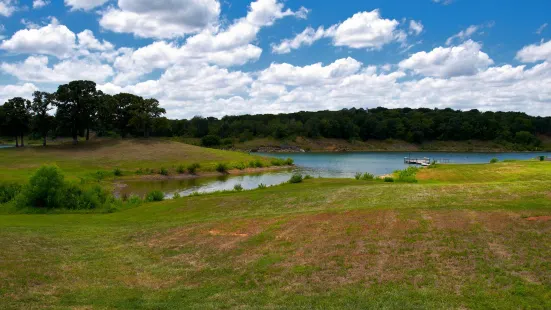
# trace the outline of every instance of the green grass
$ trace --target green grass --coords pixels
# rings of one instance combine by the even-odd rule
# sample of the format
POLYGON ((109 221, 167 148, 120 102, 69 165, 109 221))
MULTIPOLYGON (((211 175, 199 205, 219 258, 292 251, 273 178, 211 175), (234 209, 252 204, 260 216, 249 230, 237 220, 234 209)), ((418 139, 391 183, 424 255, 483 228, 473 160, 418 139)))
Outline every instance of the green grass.
POLYGON ((137 169, 152 169, 156 171, 163 167, 168 170, 168 174, 176 174, 180 165, 188 166, 194 163, 200 164, 200 171, 214 171, 217 163, 223 163, 231 167, 241 162, 258 161, 270 167, 270 160, 242 153, 203 148, 178 142, 163 140, 114 140, 109 140, 82 142, 78 146, 66 145, 55 145, 44 148, 36 146, 19 149, 0 149, 0 180, 22 182, 26 181, 31 174, 41 166, 45 164, 54 164, 60 167, 69 178, 75 179, 92 177, 99 171, 118 171, 124 175, 136 174, 137 169))
POLYGON ((334 308, 358 309, 375 308, 402 309, 547 309, 551 307, 551 223, 542 216, 551 216, 551 162, 510 162, 490 165, 443 165, 418 171, 418 184, 373 182, 339 179, 308 179, 299 184, 289 184, 250 191, 210 194, 146 204, 120 212, 106 214, 0 215, 0 303, 4 309, 39 308, 102 308, 163 309, 186 308, 204 309, 237 308, 245 309, 334 308))

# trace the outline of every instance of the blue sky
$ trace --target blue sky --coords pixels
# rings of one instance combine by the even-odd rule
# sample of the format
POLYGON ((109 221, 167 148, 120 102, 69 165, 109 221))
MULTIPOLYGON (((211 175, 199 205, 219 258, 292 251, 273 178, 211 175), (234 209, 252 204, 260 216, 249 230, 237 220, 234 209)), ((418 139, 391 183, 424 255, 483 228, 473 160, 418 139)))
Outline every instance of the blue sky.
POLYGON ((76 79, 94 80, 100 89, 108 93, 128 92, 159 99, 171 118, 253 113, 279 113, 303 110, 339 109, 353 107, 416 107, 520 111, 536 115, 551 115, 551 35, 550 22, 551 2, 542 0, 528 3, 509 0, 427 0, 329 1, 235 0, 0 0, 0 101, 16 96, 29 97, 34 90, 54 91, 59 84, 76 79))

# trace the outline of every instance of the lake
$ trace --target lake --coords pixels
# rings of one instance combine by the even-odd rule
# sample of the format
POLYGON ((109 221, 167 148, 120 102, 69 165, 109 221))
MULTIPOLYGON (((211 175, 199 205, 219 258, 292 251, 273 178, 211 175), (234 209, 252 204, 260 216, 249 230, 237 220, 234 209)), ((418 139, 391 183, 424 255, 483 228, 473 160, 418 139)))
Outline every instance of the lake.
POLYGON ((184 180, 138 181, 130 181, 126 183, 127 187, 120 190, 121 194, 132 194, 143 195, 153 190, 160 190, 164 192, 167 198, 171 198, 175 193, 185 196, 195 192, 204 193, 225 190, 233 190, 235 185, 240 184, 245 190, 257 188, 260 183, 269 186, 280 184, 289 180, 293 173, 300 173, 317 177, 340 178, 352 178, 358 172, 367 172, 377 175, 383 175, 391 173, 396 170, 405 168, 409 165, 404 164, 404 157, 421 158, 428 158, 439 161, 445 160, 455 164, 480 163, 487 163, 494 157, 500 160, 526 160, 535 158, 539 156, 551 156, 551 153, 538 153, 534 152, 516 153, 464 153, 430 152, 355 152, 351 153, 261 153, 257 155, 281 158, 292 158, 295 162, 296 168, 282 171, 249 175, 216 177, 212 178, 200 178, 184 180))

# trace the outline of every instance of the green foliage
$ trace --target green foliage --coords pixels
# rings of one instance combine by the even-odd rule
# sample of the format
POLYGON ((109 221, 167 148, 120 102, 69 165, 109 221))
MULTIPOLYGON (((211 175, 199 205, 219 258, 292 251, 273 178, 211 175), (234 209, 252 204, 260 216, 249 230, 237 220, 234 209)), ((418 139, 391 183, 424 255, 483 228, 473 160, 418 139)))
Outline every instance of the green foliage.
POLYGON ((261 168, 263 167, 263 163, 258 159, 254 161, 254 167, 257 168, 261 168))
POLYGON ((178 199, 182 197, 181 196, 179 192, 178 192, 174 194, 172 198, 174 199, 178 199))
POLYGON ((162 167, 161 169, 160 167, 159 174, 160 174, 164 176, 168 176, 169 175, 169 171, 166 168, 162 167))
POLYGON ((219 136, 213 135, 208 135, 201 138, 201 145, 205 147, 217 147, 221 145, 221 140, 219 136))
POLYGON ((164 194, 163 192, 158 190, 154 190, 154 191, 149 192, 146 196, 145 200, 148 202, 156 202, 163 201, 164 199, 164 194))
POLYGON ((270 160, 272 161, 270 162, 272 166, 281 166, 285 164, 285 161, 282 159, 278 158, 274 158, 270 160))
POLYGON ((63 202, 65 186, 64 177, 60 169, 56 166, 41 166, 31 177, 27 186, 26 185, 17 198, 17 203, 19 207, 33 207, 50 209, 63 207, 64 201, 63 202))
POLYGON ((285 160, 285 164, 289 166, 293 166, 294 164, 294 160, 292 158, 288 158, 285 160))
POLYGON ((387 177, 389 176, 385 177, 384 177, 383 181, 387 183, 392 183, 394 182, 394 178, 392 177, 387 177))
POLYGON ((303 180, 304 179, 305 180, 309 180, 314 178, 310 175, 305 175, 307 176, 304 176, 303 180))
POLYGON ((0 183, 0 204, 8 202, 14 199, 19 193, 22 189, 22 186, 16 183, 0 183))
POLYGON ((493 163, 491 164, 496 163, 497 163, 500 161, 496 158, 492 158, 490 161, 490 163, 493 163))
POLYGON ((218 163, 215 168, 217 172, 222 173, 227 173, 228 171, 228 166, 226 164, 222 163, 218 163))
POLYGON ((258 189, 266 189, 267 187, 265 184, 261 183, 258 185, 258 189))
POLYGON ((119 177, 117 176, 122 176, 123 174, 122 170, 118 168, 115 168, 113 171, 113 175, 119 177))
POLYGON ((539 160, 541 161, 545 161, 546 157, 547 156, 539 156, 539 160))
POLYGON ((241 184, 237 184, 234 186, 234 190, 239 192, 244 190, 243 189, 243 188, 241 184))
POLYGON ((98 171, 94 174, 94 178, 98 181, 100 181, 111 176, 112 174, 110 172, 101 170, 99 171, 98 171))
POLYGON ((179 174, 184 174, 186 170, 184 166, 185 165, 180 165, 176 168, 176 172, 179 174))
POLYGON ((358 180, 360 180, 362 176, 362 173, 358 172, 355 174, 355 179, 358 180))
POLYGON ((293 184, 300 183, 303 181, 303 176, 300 174, 295 174, 290 178, 289 183, 293 184))
POLYGON ((358 172, 358 173, 355 174, 355 179, 358 180, 368 181, 376 179, 375 178, 375 176, 373 174, 369 173, 363 173, 363 174, 358 172))
POLYGON ((420 169, 416 167, 411 167, 405 168, 407 169, 397 171, 398 177, 396 181, 398 182, 411 183, 416 183, 419 181, 416 179, 416 175, 419 170, 420 169))
POLYGON ((190 164, 187 168, 188 173, 191 174, 195 174, 200 167, 200 164, 196 163, 192 163, 194 164, 190 164))
POLYGON ((245 163, 238 163, 240 164, 236 164, 235 167, 235 168, 239 170, 243 170, 247 168, 246 167, 245 163))

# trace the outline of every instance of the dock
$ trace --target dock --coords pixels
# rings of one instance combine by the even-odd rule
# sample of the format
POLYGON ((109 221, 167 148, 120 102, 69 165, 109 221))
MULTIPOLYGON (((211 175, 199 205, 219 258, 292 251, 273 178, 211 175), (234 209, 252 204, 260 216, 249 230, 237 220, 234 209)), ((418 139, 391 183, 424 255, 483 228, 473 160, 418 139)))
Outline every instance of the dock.
POLYGON ((430 159, 431 158, 415 158, 405 157, 404 159, 404 163, 407 164, 414 165, 429 166, 431 162, 430 159))

